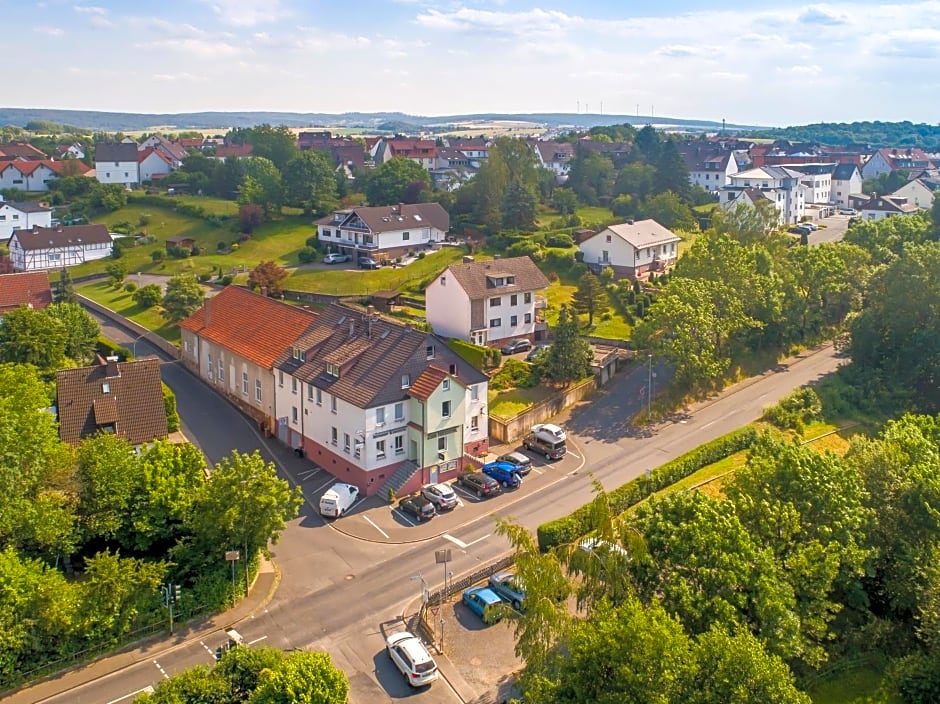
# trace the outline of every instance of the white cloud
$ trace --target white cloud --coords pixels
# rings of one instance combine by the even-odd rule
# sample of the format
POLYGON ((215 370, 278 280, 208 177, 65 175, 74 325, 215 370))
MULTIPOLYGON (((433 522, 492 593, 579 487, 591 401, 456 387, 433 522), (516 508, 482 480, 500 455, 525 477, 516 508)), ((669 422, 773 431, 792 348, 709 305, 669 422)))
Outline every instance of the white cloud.
POLYGON ((200 60, 209 59, 207 60, 226 58, 247 53, 251 53, 251 49, 243 46, 237 46, 220 41, 195 38, 168 38, 143 42, 135 45, 137 49, 176 53, 200 60))
POLYGON ((528 36, 544 34, 557 34, 572 25, 580 24, 580 19, 560 11, 536 9, 518 12, 506 12, 482 10, 464 7, 453 11, 447 12, 429 8, 416 17, 417 24, 425 28, 463 32, 478 32, 508 36, 528 36))
POLYGON ((99 6, 94 6, 76 5, 72 7, 75 11, 81 14, 104 15, 108 13, 107 9, 99 6))
POLYGON ((219 17, 223 23, 238 27, 250 27, 265 23, 272 23, 284 17, 288 14, 278 0, 204 0, 219 17))
POLYGON ((156 81, 167 82, 199 82, 207 80, 203 77, 185 72, 173 74, 163 73, 155 74, 151 77, 156 81))
POLYGON ((32 31, 54 37, 62 37, 65 33, 63 29, 56 27, 45 27, 42 26, 38 27, 34 27, 32 31))

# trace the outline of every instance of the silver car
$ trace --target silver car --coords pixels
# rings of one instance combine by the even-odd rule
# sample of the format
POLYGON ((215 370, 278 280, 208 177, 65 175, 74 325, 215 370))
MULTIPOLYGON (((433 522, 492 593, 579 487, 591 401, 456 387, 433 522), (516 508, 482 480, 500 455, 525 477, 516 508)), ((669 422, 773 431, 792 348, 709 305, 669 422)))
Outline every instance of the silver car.
POLYGON ((438 510, 443 509, 453 509, 457 504, 457 497, 455 492, 448 484, 442 483, 437 483, 424 486, 421 491, 423 496, 433 503, 438 510))

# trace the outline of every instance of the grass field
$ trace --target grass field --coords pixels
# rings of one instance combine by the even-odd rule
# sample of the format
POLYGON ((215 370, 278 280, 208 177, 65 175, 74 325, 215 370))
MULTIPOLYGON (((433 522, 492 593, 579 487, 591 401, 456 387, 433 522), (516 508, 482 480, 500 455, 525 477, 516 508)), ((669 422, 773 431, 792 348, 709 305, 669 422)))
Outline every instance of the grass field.
POLYGON ((116 290, 106 281, 100 281, 76 286, 76 292, 97 302, 151 330, 170 342, 180 343, 180 333, 178 325, 174 323, 168 323, 161 315, 161 308, 157 306, 146 309, 140 307, 132 298, 132 294, 121 289, 116 290))
POLYGON ((535 387, 524 389, 514 389, 506 391, 499 391, 491 390, 488 395, 489 409, 489 414, 503 419, 509 419, 550 397, 554 391, 548 387, 541 384, 535 387))
MULTIPOLYGON (((629 339, 632 331, 631 327, 617 311, 611 306, 609 310, 610 316, 609 320, 601 320, 601 316, 595 316, 593 329, 586 329, 587 315, 580 316, 582 324, 582 333, 598 337, 621 340, 629 339)), ((547 307, 545 317, 550 326, 554 326, 557 322, 558 314, 561 306, 571 301, 577 286, 572 283, 567 283, 562 279, 552 282, 546 292, 547 307)))

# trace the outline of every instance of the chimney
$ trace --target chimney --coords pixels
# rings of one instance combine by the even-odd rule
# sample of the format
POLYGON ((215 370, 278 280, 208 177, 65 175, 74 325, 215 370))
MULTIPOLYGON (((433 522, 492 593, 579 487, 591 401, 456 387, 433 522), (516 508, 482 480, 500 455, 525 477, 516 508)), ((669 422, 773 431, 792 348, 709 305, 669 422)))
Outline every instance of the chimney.
POLYGON ((108 356, 106 366, 106 378, 112 378, 119 377, 120 373, 117 360, 117 357, 108 356))
POLYGON ((352 338, 355 334, 355 321, 354 319, 350 319, 349 324, 349 337, 352 338))
POLYGON ((634 225, 634 220, 632 219, 628 219, 626 222, 627 225, 634 225))
POLYGON ((39 226, 34 224, 32 231, 33 234, 38 234, 39 230, 39 226))
POLYGON ((368 305, 367 308, 367 315, 371 318, 375 316, 375 307, 372 305, 368 305))

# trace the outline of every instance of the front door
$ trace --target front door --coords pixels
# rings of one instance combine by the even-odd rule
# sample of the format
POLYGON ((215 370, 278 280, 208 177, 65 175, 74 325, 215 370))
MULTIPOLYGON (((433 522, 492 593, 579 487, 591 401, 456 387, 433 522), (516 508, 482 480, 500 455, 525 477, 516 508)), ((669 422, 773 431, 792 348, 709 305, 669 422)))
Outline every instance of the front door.
POLYGON ((437 484, 439 480, 439 465, 433 465, 430 471, 430 475, 429 484, 437 484))

